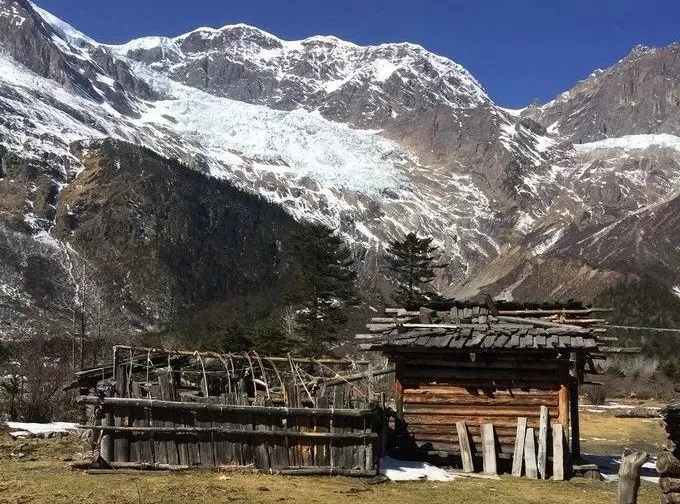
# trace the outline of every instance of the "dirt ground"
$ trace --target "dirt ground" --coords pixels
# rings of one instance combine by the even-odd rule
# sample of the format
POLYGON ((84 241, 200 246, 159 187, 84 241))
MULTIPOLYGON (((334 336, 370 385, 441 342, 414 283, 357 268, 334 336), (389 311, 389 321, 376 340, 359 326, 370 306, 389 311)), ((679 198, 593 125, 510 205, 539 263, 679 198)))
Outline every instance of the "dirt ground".
MULTIPOLYGON (((72 436, 54 439, 13 440, 7 433, 0 432, 0 504, 156 504, 167 503, 206 504, 232 502, 251 503, 353 503, 369 499, 375 503, 410 504, 415 501, 431 503, 487 503, 522 504, 569 503, 610 504, 615 501, 616 484, 578 478, 566 482, 532 481, 504 476, 499 480, 465 478, 450 482, 424 482, 369 484, 366 480, 335 477, 291 477, 199 471, 153 475, 89 475, 70 469, 69 462, 74 459, 87 458, 90 454, 88 445, 72 436)), ((614 418, 614 411, 596 412, 583 411, 581 419, 583 453, 618 454, 627 445, 656 453, 664 437, 659 420, 614 418)), ((639 502, 643 504, 660 502, 660 492, 657 485, 642 483, 639 502)))

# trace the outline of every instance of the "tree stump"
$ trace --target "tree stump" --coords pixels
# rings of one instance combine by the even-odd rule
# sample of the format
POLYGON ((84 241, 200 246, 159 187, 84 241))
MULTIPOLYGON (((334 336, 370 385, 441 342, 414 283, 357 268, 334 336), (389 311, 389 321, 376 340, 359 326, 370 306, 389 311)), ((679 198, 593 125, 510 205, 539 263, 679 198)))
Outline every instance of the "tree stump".
POLYGON ((622 455, 621 464, 619 472, 619 481, 616 504, 637 504, 637 497, 640 485, 640 474, 642 466, 648 458, 647 452, 633 452, 631 453, 626 450, 622 455))

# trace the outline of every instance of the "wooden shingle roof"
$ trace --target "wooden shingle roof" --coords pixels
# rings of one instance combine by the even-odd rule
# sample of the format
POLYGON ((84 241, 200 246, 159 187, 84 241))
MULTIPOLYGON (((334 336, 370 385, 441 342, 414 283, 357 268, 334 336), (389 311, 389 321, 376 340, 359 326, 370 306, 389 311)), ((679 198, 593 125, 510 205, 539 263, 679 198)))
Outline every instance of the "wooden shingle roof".
POLYGON ((402 350, 410 349, 457 350, 463 351, 474 350, 488 351, 503 350, 551 350, 570 349, 574 351, 596 351, 598 347, 597 337, 592 330, 574 326, 548 327, 536 327, 530 324, 465 324, 467 325, 432 327, 398 327, 385 332, 367 345, 368 350, 402 350))

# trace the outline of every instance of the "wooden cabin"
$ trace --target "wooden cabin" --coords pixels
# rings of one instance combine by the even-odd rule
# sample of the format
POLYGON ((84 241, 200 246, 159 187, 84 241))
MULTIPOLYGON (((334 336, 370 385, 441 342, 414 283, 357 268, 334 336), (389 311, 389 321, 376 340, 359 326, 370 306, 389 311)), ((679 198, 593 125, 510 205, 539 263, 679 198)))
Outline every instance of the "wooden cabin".
POLYGON ((474 448, 481 454, 482 444, 481 427, 485 424, 493 424, 499 455, 509 458, 515 447, 518 418, 526 418, 528 427, 538 429, 541 406, 547 407, 551 425, 561 424, 565 434, 571 433, 571 456, 579 457, 578 388, 587 365, 592 366, 591 354, 598 351, 599 343, 595 328, 573 325, 567 325, 545 319, 492 315, 487 307, 453 308, 446 319, 432 323, 433 310, 422 310, 419 319, 406 321, 413 313, 392 313, 393 323, 388 327, 373 327, 373 331, 383 329, 379 335, 363 335, 363 350, 379 351, 388 356, 395 366, 394 396, 396 415, 420 451, 459 454, 458 422, 465 422, 474 448), (407 316, 402 320, 397 320, 398 315, 407 316))

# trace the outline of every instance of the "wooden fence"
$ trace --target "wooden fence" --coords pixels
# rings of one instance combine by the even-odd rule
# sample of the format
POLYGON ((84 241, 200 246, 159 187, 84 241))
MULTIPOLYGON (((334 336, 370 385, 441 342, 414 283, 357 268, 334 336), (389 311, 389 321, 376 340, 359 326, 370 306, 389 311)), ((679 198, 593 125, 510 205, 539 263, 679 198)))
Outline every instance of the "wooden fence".
POLYGON ((222 373, 210 370, 209 362, 200 361, 200 380, 190 381, 192 363, 185 354, 180 360, 169 354, 162 365, 156 353, 148 352, 148 358, 140 364, 134 357, 116 362, 111 369, 115 379, 101 380, 79 399, 89 406, 92 420, 85 428, 92 429, 103 461, 114 468, 210 468, 237 466, 287 474, 340 474, 362 476, 375 475, 383 446, 383 407, 375 399, 381 396, 371 391, 369 372, 345 369, 343 376, 337 369, 324 375, 312 377, 308 361, 280 361, 288 367, 288 374, 271 366, 277 361, 269 360, 269 368, 255 366, 242 356, 245 366, 234 365, 235 357, 222 373), (279 386, 262 381, 263 376, 276 376, 279 386), (310 379, 302 379, 303 373, 307 373, 310 379))

